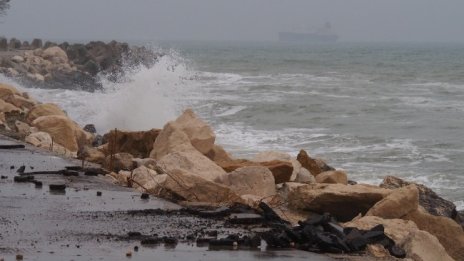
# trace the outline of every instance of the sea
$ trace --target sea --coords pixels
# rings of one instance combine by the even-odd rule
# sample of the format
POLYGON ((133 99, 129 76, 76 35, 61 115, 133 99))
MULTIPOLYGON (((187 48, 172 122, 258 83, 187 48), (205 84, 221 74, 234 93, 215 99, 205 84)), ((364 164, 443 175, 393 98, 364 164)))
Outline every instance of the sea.
MULTIPOLYGON (((127 75, 115 84, 101 77, 104 89, 93 93, 75 89, 42 89, 32 86, 22 87, 40 101, 58 103, 79 124, 95 123, 99 134, 111 129, 140 130, 162 127, 167 121, 175 119, 185 108, 191 108, 213 127, 217 137, 216 142, 237 158, 251 158, 258 152, 270 150, 281 151, 296 156, 300 149, 304 149, 312 156, 324 159, 330 166, 347 171, 349 179, 362 183, 379 184, 385 176, 392 175, 426 185, 443 197, 454 202, 460 210, 464 210, 464 44, 422 43, 340 43, 304 45, 274 42, 253 43, 231 42, 143 42, 147 46, 165 54, 152 68, 127 68, 127 75)), ((12 81, 3 77, 2 81, 12 81)))

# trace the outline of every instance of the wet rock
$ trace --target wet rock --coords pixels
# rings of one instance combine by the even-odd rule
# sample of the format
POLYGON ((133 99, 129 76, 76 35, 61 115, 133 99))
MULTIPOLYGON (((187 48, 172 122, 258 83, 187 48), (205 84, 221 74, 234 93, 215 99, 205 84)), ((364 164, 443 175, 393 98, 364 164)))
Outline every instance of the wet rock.
POLYGON ((104 164, 105 160, 106 157, 104 153, 97 149, 93 147, 88 146, 84 146, 81 150, 78 151, 77 156, 80 160, 81 159, 95 163, 100 164, 104 164))
POLYGON ((276 194, 275 183, 273 173, 265 167, 255 166, 249 167, 243 167, 236 170, 232 172, 228 173, 222 181, 222 183, 239 195, 252 194, 263 198, 274 195, 276 194))
POLYGON ((147 200, 148 198, 149 200, 149 194, 147 193, 142 193, 141 195, 141 199, 147 200))
POLYGON ((137 252, 138 252, 139 248, 138 246, 134 246, 134 251, 137 252))
POLYGON ((337 170, 335 171, 325 171, 318 174, 315 178, 317 183, 341 184, 347 185, 348 181, 347 174, 343 171, 337 170))
POLYGON ((26 136, 25 141, 28 143, 40 148, 45 148, 43 149, 51 150, 61 155, 69 155, 73 156, 73 152, 70 151, 65 148, 59 144, 53 143, 52 138, 49 133, 38 131, 40 132, 36 132, 29 134, 31 135, 26 136))
POLYGON ((429 188, 423 185, 414 183, 412 182, 408 182, 399 178, 391 176, 387 176, 380 185, 381 187, 390 189, 394 189, 404 187, 413 184, 415 184, 419 192, 419 205, 423 207, 427 212, 433 215, 439 216, 443 216, 455 219, 457 215, 456 206, 451 202, 442 198, 429 188))
POLYGON ((2 175, 1 174, 0 179, 7 179, 9 177, 2 175))
POLYGON ((305 150, 300 150, 299 154, 297 155, 297 159, 303 167, 310 171, 310 173, 314 176, 316 176, 322 172, 323 172, 319 165, 317 161, 309 156, 305 150))
POLYGON ((288 197, 289 207, 297 209, 312 211, 318 213, 330 213, 339 220, 344 221, 350 220, 360 213, 364 214, 379 201, 391 193, 390 190, 368 185, 356 185, 328 184, 309 184, 297 187, 289 192, 288 197))
POLYGON ((23 258, 24 258, 22 254, 17 254, 16 256, 16 260, 23 260, 23 258))
POLYGON ((34 183, 36 188, 42 188, 43 184, 41 181, 38 181, 34 180, 33 183, 34 183))
POLYGON ((129 153, 135 157, 140 158, 145 158, 149 157, 150 153, 153 148, 153 144, 158 136, 161 130, 157 129, 152 129, 147 131, 133 131, 131 132, 127 131, 113 130, 108 133, 104 135, 103 140, 108 141, 108 147, 109 151, 113 153, 117 153, 122 152, 129 153))
POLYGON ((101 191, 97 191, 96 194, 98 196, 102 196, 102 192, 101 191))
POLYGON ((0 99, 0 113, 4 112, 21 111, 21 109, 15 106, 0 99))
POLYGON ((144 166, 134 169, 130 177, 132 183, 132 187, 142 192, 146 192, 154 194, 158 194, 164 185, 165 181, 166 181, 167 175, 160 175, 155 171, 144 166))
POLYGON ((107 156, 105 159, 105 163, 104 165, 107 169, 118 172, 118 171, 123 170, 134 170, 133 157, 131 154, 127 153, 115 153, 117 154, 107 156))
POLYGON ((409 213, 402 218, 413 221, 417 226, 420 229, 428 232, 436 237, 446 250, 449 255, 456 260, 464 260, 464 235, 463 228, 457 223, 453 220, 447 217, 439 216, 432 215, 421 209, 418 209, 409 213))
POLYGON ((157 237, 148 237, 142 240, 141 241, 141 245, 155 245, 160 243, 161 241, 161 239, 157 237))
POLYGON ((176 238, 172 237, 165 237, 163 240, 164 244, 169 245, 175 245, 179 242, 178 241, 176 238))
POLYGON ((384 218, 400 218, 409 213, 417 209, 419 204, 419 196, 417 187, 414 185, 408 185, 408 186, 392 190, 392 193, 375 204, 366 214, 367 215, 378 216, 384 218))
POLYGON ((131 257, 132 256, 132 252, 131 251, 127 251, 126 253, 126 257, 131 257))

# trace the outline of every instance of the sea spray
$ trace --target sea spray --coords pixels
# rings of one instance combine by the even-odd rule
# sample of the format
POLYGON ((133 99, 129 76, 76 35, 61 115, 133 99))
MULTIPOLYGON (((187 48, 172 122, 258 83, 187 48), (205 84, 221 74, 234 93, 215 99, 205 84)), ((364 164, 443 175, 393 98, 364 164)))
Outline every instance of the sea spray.
POLYGON ((117 128, 127 130, 144 130, 154 128, 162 128, 166 122, 173 119, 187 104, 182 97, 189 86, 195 84, 191 76, 193 72, 188 69, 187 62, 174 51, 169 51, 163 56, 150 68, 142 66, 135 68, 127 68, 128 73, 119 82, 112 82, 101 76, 101 81, 104 89, 93 93, 79 90, 49 89, 29 88, 21 87, 40 101, 56 103, 65 110, 72 119, 83 125, 90 123, 95 124, 99 133, 104 133, 111 129, 117 128))

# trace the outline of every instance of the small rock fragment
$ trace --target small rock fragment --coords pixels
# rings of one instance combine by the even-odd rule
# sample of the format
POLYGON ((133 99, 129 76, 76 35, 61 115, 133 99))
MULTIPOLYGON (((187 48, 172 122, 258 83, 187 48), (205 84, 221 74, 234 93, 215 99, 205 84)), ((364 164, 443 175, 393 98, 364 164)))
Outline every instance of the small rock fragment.
POLYGON ((149 194, 147 193, 142 193, 141 195, 141 199, 149 199, 149 194))
POLYGON ((97 191, 96 195, 98 196, 102 196, 102 192, 101 191, 97 191))

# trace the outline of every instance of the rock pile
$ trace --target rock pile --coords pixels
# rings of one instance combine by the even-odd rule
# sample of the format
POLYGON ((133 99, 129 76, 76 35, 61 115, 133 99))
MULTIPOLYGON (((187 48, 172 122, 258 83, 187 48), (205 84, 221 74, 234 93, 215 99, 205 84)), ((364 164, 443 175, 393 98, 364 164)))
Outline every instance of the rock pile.
POLYGON ((21 43, 18 39, 13 38, 9 42, 4 38, 0 40, 0 72, 8 76, 16 79, 26 84, 32 84, 39 86, 53 88, 80 88, 88 91, 92 91, 101 88, 101 84, 96 76, 99 74, 105 75, 109 79, 115 81, 123 76, 126 68, 133 68, 134 66, 143 65, 148 67, 154 64, 160 55, 144 47, 129 46, 127 43, 122 43, 114 41, 107 43, 99 41, 90 42, 86 44, 70 44, 66 42, 59 44, 48 42, 42 44, 42 39, 34 39, 31 43, 25 42, 21 43))
MULTIPOLYGON (((245 204, 261 212, 264 217, 271 215, 274 220, 286 220, 272 234, 265 236, 269 244, 284 247, 296 247, 307 250, 347 252, 365 249, 375 257, 390 258, 390 255, 418 260, 464 260, 464 233, 459 221, 455 206, 424 186, 392 177, 386 177, 382 184, 378 186, 349 182, 346 171, 335 169, 320 159, 312 157, 302 149, 296 158, 286 153, 271 151, 261 152, 252 159, 236 159, 215 143, 216 137, 211 127, 189 109, 175 120, 167 123, 163 128, 134 132, 114 130, 96 140, 96 135, 82 129, 54 104, 41 104, 10 86, 0 85, 0 126, 15 133, 30 143, 45 148, 52 146, 55 151, 67 151, 82 159, 102 164, 112 173, 106 175, 120 185, 131 187, 137 190, 184 204, 222 205, 245 204), (335 222, 328 215, 343 223, 335 222), (287 227, 287 222, 295 227, 287 227)), ((95 132, 91 125, 84 129, 95 132)))

